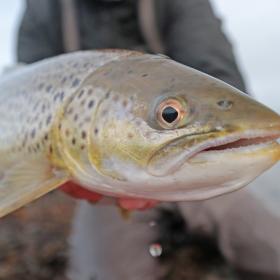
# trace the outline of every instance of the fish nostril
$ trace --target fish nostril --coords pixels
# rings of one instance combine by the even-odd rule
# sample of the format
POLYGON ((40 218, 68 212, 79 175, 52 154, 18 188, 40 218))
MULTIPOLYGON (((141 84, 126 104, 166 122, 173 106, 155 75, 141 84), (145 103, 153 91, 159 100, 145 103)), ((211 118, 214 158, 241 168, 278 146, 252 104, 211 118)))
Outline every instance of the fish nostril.
POLYGON ((232 108, 233 104, 233 102, 229 100, 221 100, 217 102, 218 107, 223 110, 228 110, 232 108))

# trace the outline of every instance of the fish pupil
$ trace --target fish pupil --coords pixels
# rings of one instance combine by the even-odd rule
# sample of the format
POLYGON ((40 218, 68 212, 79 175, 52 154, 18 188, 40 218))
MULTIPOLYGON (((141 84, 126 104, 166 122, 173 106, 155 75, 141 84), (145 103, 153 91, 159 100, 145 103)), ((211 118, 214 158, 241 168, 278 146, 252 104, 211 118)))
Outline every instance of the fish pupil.
POLYGON ((173 123, 178 117, 178 111, 174 108, 170 106, 169 106, 165 108, 164 109, 162 112, 162 117, 165 122, 169 123, 173 123))

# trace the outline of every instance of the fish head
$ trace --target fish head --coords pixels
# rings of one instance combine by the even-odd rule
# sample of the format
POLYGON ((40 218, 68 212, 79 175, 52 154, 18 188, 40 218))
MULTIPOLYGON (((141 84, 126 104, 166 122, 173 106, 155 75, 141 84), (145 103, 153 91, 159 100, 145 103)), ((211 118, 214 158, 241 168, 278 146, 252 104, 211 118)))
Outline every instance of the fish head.
POLYGON ((142 55, 108 63, 93 75, 90 82, 104 92, 94 116, 91 128, 91 138, 89 150, 89 158, 94 167, 115 190, 121 190, 125 195, 169 201, 204 199, 232 191, 242 187, 247 184, 279 160, 280 156, 280 147, 276 140, 280 134, 280 118, 278 114, 231 86, 214 78, 161 56, 142 55))

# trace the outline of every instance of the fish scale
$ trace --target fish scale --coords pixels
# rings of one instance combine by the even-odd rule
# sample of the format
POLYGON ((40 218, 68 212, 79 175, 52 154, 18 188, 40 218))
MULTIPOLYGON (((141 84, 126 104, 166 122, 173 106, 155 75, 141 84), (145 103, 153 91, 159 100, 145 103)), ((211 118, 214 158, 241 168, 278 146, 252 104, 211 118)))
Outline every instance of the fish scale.
POLYGON ((45 141, 45 137, 49 132, 55 121, 56 115, 59 110, 75 92, 85 78, 103 64, 114 59, 118 59, 121 55, 113 53, 86 52, 68 56, 63 56, 58 64, 56 60, 47 60, 46 62, 40 63, 39 67, 35 64, 22 71, 13 74, 0 80, 0 133, 0 155, 8 153, 11 160, 15 159, 19 161, 20 153, 24 157, 30 153, 34 153, 38 152, 36 146, 39 142, 42 148, 40 152, 45 153, 49 147, 48 141, 45 141), (28 138, 27 145, 23 145, 25 138, 28 138), (20 151, 13 155, 13 149, 20 151), (55 98, 56 94, 59 94, 59 98, 55 98), (14 81, 17 81, 16 86, 14 81), (63 92, 63 99, 61 97, 63 92))
MULTIPOLYGON (((54 126, 59 126, 56 122, 59 114, 64 108, 80 87, 84 80, 97 69, 108 62, 130 54, 126 52, 118 52, 110 51, 98 52, 89 51, 62 56, 54 59, 50 59, 16 70, 8 75, 4 75, 0 80, 0 166, 1 183, 3 186, 7 185, 14 185, 8 180, 11 175, 7 175, 8 170, 18 169, 18 163, 24 162, 29 163, 26 171, 24 167, 20 167, 22 172, 26 172, 27 183, 31 185, 28 177, 30 169, 34 169, 34 165, 43 160, 53 157, 54 148, 52 131, 54 126)), ((79 107, 77 112, 81 126, 80 127, 84 132, 91 110, 82 110, 79 107)), ((0 192, 0 199, 4 199, 7 193, 11 192, 12 186, 7 186, 5 190, 0 192)), ((85 145, 83 137, 76 137, 77 145, 80 145, 81 151, 85 145)), ((16 199, 11 197, 11 201, 6 204, 14 204, 11 209, 19 207, 23 203, 17 204, 12 201, 16 199)), ((25 183, 22 177, 16 170, 15 178, 23 180, 20 185, 25 183)), ((69 128, 69 133, 77 133, 69 128)), ((49 160, 44 167, 49 167, 49 160)), ((47 176, 53 176, 52 171, 47 176)), ((88 87, 83 90, 88 91, 88 87)), ((58 153, 54 157, 59 157, 58 153)), ((55 159, 52 165, 55 165, 55 159)), ((28 201, 33 199, 27 198, 28 201)))

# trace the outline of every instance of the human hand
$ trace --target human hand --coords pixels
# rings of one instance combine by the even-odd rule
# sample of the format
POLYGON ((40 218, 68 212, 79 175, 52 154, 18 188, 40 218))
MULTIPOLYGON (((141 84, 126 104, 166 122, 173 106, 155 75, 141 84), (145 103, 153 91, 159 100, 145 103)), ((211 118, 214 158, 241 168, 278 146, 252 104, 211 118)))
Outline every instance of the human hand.
MULTIPOLYGON (((104 200, 105 202, 104 196, 95 192, 87 190, 86 188, 79 186, 79 185, 72 182, 69 182, 60 187, 61 190, 71 196, 77 199, 86 200, 92 203, 99 203, 97 202, 103 203, 104 200)), ((116 198, 106 199, 106 204, 109 201, 114 204, 114 203, 121 208, 127 210, 145 210, 151 208, 152 208, 158 204, 158 202, 153 200, 139 199, 130 198, 126 197, 122 197, 120 198, 116 198)))

